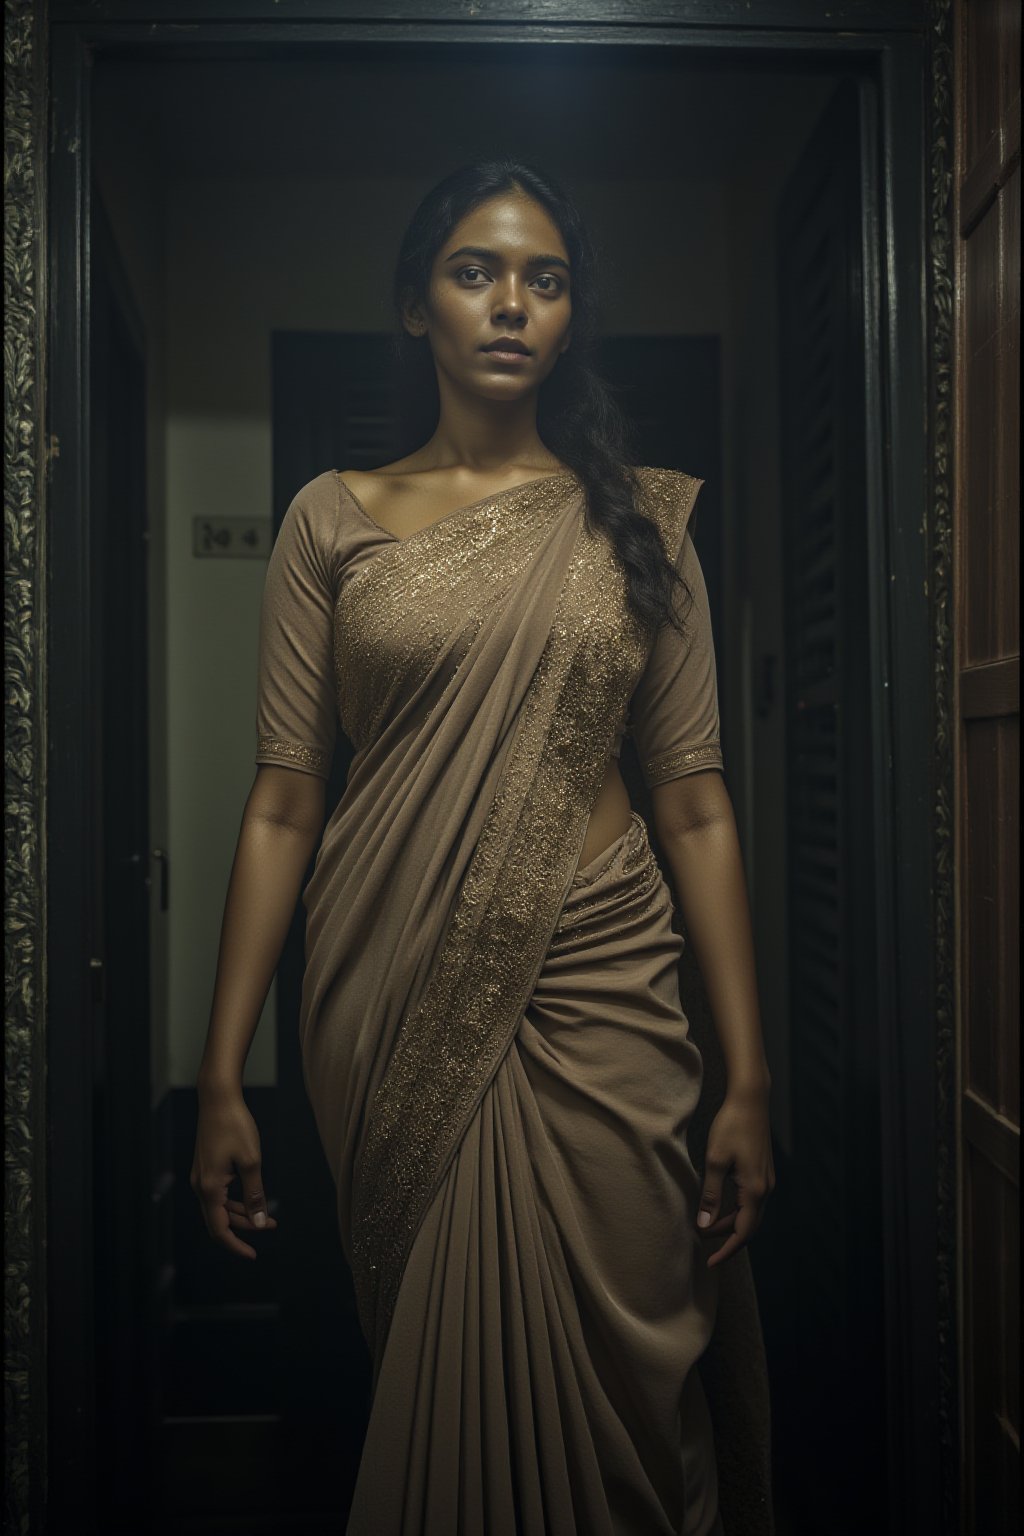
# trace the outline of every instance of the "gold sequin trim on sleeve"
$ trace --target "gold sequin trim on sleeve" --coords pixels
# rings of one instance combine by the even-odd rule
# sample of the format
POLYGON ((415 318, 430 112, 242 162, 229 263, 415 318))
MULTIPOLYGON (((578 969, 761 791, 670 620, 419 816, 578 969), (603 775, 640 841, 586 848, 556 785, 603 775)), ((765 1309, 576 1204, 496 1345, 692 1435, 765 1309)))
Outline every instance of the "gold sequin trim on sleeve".
POLYGON ((723 756, 720 741, 716 739, 697 746, 676 750, 647 762, 644 766, 645 777, 649 788, 700 768, 711 766, 723 768, 723 756))
POLYGON ((330 773, 326 750, 270 736, 260 736, 257 741, 256 762, 266 759, 304 769, 325 777, 330 773))

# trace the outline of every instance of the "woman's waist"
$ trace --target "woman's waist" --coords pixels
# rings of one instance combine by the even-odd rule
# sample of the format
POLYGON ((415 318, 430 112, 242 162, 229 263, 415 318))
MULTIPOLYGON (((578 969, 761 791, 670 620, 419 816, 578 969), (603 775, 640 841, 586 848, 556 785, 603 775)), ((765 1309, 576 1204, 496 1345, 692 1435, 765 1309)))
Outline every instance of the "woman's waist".
POLYGON ((578 862, 578 870, 582 870, 629 829, 632 808, 628 793, 619 769, 618 758, 608 759, 603 780, 591 810, 578 862))
POLYGON ((581 862, 566 897, 553 937, 549 960, 558 963, 564 951, 604 944, 617 935, 625 939, 632 933, 649 932, 652 921, 670 931, 674 903, 650 843, 647 826, 640 814, 632 810, 625 830, 589 862, 581 862))

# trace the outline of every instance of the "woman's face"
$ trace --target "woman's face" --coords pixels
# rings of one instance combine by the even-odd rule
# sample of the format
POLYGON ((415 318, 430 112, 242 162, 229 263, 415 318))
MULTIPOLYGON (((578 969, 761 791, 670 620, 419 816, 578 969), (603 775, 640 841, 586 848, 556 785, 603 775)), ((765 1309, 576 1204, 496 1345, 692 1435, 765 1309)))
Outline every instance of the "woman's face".
POLYGON ((519 191, 497 195, 474 209, 455 225, 433 260, 427 304, 408 309, 405 324, 415 334, 428 334, 441 384, 446 378, 462 389, 489 399, 516 399, 537 391, 569 344, 571 313, 569 256, 557 226, 541 205, 519 191), (507 337, 520 350, 510 355, 487 349, 507 337))

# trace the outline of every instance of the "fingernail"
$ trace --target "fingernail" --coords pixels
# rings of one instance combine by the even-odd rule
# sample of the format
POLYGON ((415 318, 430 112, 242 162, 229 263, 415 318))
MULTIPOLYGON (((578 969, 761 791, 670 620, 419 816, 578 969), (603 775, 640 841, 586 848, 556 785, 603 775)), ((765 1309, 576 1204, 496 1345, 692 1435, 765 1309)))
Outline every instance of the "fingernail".
POLYGON ((255 1225, 259 1228, 265 1227, 267 1218, 265 1212, 261 1211, 254 1212, 253 1220, 255 1225))
POLYGON ((698 1226, 705 1227, 709 1225, 711 1221, 711 1213, 703 1209, 698 1216, 698 1226))

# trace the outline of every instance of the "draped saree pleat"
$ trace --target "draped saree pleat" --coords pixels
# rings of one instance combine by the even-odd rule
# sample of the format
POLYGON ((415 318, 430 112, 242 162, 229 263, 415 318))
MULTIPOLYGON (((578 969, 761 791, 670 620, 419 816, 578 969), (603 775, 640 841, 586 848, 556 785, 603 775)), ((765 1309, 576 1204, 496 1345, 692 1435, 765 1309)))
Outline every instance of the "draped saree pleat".
MULTIPOLYGON (((581 871, 579 850, 612 747, 637 699, 667 724, 647 731, 652 779, 720 760, 712 665, 704 634, 689 666, 699 703, 688 717, 670 697, 629 612, 622 569, 607 539, 590 528, 574 476, 549 476, 464 508, 404 541, 375 525, 333 475, 318 477, 290 507, 268 573, 262 625, 258 760, 326 773, 335 706, 355 749, 344 794, 327 827, 306 892, 306 965, 299 1025, 305 1083, 337 1190, 339 1227, 373 1364, 373 1406, 348 1529, 350 1536, 697 1536, 721 1531, 712 1427, 696 1364, 713 1330, 719 1288, 693 1230, 699 1189, 685 1134, 701 1089, 701 1060, 680 1005, 672 902, 640 820, 581 871)), ((670 555, 679 559, 699 480, 665 471, 644 471, 650 510, 670 555)))
POLYGON ((671 901, 638 816, 628 832, 574 882, 530 1003, 421 1225, 407 1263, 374 1402, 349 1528, 350 1536, 377 1531, 600 1536, 718 1531, 715 1458, 707 1407, 694 1364, 708 1343, 715 1317, 716 1277, 702 1264, 693 1230, 699 1187, 685 1144, 685 1127, 701 1089, 701 1058, 680 1022, 676 970, 682 942, 671 926, 671 901), (415 1449, 406 1463, 395 1454, 396 1443, 415 1449))

